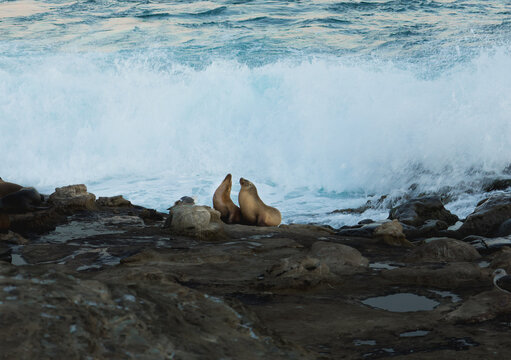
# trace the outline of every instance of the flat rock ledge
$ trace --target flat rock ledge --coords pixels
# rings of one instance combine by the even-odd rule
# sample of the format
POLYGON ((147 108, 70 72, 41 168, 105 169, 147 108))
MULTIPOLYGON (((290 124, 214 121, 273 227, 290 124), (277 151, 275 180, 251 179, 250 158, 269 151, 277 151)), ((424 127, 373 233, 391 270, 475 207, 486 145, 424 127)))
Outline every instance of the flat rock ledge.
MULTIPOLYGON (((81 185, 58 189, 43 205, 47 207, 32 213, 9 215, 0 233, 0 315, 2 343, 1 359, 25 358, 200 359, 398 359, 507 358, 511 342, 509 335, 511 311, 509 295, 493 288, 491 273, 499 266, 511 270, 511 250, 505 246, 478 252, 469 244, 450 238, 425 238, 410 245, 402 221, 361 224, 356 237, 324 226, 294 224, 277 227, 259 227, 223 224, 217 212, 186 197, 178 201, 167 214, 127 203, 118 196, 99 201, 81 185), (408 304, 413 310, 387 308, 384 300, 379 306, 372 302, 396 295, 416 297, 419 302, 408 304), (421 299, 434 305, 426 309, 421 308, 421 299)), ((434 226, 426 220, 421 226, 434 226)))

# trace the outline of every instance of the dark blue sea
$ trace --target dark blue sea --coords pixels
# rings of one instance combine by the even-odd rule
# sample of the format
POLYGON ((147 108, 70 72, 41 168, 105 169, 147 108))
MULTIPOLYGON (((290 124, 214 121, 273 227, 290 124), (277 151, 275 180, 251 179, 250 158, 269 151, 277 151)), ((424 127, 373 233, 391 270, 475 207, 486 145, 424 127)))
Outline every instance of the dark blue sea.
MULTIPOLYGON (((449 209, 463 218, 485 194, 480 189, 493 178, 510 177, 511 149, 511 0, 379 1, 326 0, 282 1, 247 0, 215 1, 176 1, 94 0, 88 1, 0 0, 0 178, 36 187, 47 194, 58 186, 84 182, 98 196, 124 195, 134 203, 163 210, 183 195, 194 196, 199 204, 212 205, 212 194, 227 173, 250 179, 257 186, 262 200, 282 210, 284 222, 321 223, 336 226, 355 223, 363 218, 384 219, 389 206, 405 196, 442 193, 449 209), (328 214, 336 209, 357 207, 384 195, 388 197, 362 214, 328 214)), ((239 186, 235 181, 232 196, 236 203, 239 186)))

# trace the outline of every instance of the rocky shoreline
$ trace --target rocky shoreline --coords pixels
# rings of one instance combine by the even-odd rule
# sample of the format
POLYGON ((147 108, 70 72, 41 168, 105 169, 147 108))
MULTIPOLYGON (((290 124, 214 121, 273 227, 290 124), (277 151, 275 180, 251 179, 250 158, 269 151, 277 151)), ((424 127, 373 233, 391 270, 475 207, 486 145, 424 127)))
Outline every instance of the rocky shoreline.
POLYGON ((139 359, 376 359, 388 357, 414 359, 450 359, 461 354, 465 359, 506 358, 511 342, 506 335, 511 327, 511 296, 493 287, 491 274, 498 267, 511 273, 511 196, 496 193, 480 203, 466 219, 459 219, 444 208, 440 197, 428 196, 408 200, 390 211, 388 220, 382 222, 362 221, 359 225, 334 229, 325 226, 290 224, 277 227, 261 227, 223 224, 218 212, 206 206, 196 205, 186 198, 176 202, 167 214, 133 205, 121 196, 97 199, 81 184, 58 189, 44 200, 39 210, 18 214, 0 214, 0 316, 2 344, 0 358, 139 359))

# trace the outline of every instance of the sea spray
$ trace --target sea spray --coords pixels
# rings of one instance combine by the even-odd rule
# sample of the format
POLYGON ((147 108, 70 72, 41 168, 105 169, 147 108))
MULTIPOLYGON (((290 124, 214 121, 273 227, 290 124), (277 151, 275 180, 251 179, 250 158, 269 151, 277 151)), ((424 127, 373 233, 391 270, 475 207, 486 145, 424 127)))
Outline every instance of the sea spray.
MULTIPOLYGON (((293 204, 293 213, 309 214, 324 206, 323 198, 338 199, 338 208, 346 205, 339 199, 358 198, 404 190, 414 183, 425 191, 436 191, 444 187, 466 189, 490 174, 499 174, 509 163, 511 156, 510 138, 511 86, 505 75, 511 67, 511 56, 505 48, 498 48, 445 71, 425 76, 413 68, 375 59, 358 64, 347 58, 325 56, 299 61, 285 59, 262 66, 249 66, 236 61, 216 60, 200 68, 180 63, 169 56, 133 53, 29 55, 18 62, 8 57, 0 58, 0 119, 2 138, 0 152, 4 155, 0 174, 7 179, 48 189, 70 183, 85 182, 110 195, 121 190, 143 205, 162 208, 183 195, 194 195, 208 204, 214 189, 228 171, 236 178, 243 176, 258 184, 273 202, 283 207, 294 197, 303 201, 293 204), (145 183, 150 188, 141 190, 145 183)), ((335 205, 330 200, 324 211, 335 205)))

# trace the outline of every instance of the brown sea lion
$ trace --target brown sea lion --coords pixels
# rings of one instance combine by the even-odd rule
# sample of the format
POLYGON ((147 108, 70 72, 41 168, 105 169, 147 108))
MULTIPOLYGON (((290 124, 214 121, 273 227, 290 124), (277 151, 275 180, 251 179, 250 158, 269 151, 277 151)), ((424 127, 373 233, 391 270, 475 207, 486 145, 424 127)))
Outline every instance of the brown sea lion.
POLYGON ((227 175, 219 186, 216 190, 213 197, 213 207, 221 213, 221 218, 223 222, 230 224, 239 224, 241 221, 241 212, 239 207, 234 204, 230 196, 232 185, 232 178, 231 174, 227 174, 227 175))
POLYGON ((0 198, 0 212, 7 213, 23 213, 38 210, 43 200, 43 198, 35 188, 29 187, 24 187, 17 191, 0 198))
POLYGON ((259 197, 255 185, 246 179, 240 178, 241 187, 238 200, 240 205, 243 221, 249 225, 266 226, 278 226, 281 221, 281 214, 279 210, 273 207, 267 206, 259 197))
POLYGON ((17 184, 3 181, 1 177, 0 179, 0 198, 1 198, 11 193, 18 191, 22 188, 22 186, 17 184))

